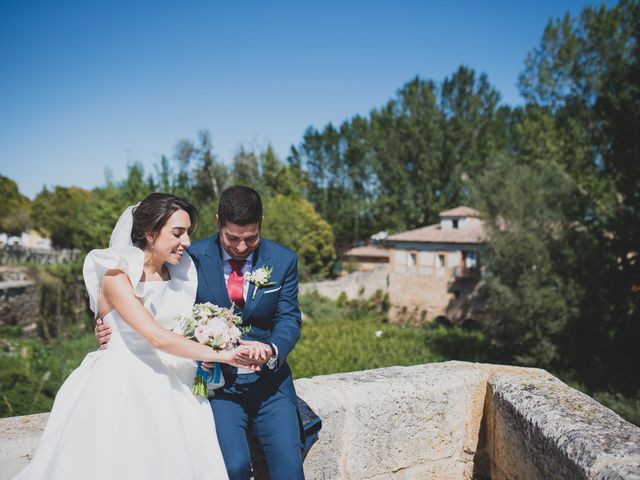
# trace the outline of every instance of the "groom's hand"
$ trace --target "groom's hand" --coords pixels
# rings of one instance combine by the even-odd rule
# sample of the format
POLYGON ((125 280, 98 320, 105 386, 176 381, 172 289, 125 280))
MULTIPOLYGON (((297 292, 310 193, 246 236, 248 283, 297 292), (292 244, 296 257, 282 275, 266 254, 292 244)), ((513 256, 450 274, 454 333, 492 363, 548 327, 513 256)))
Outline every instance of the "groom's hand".
POLYGON ((94 330, 95 336, 100 344, 100 349, 106 349, 108 341, 110 340, 112 331, 110 326, 104 324, 103 320, 99 317, 96 321, 96 326, 94 330))
POLYGON ((240 339, 240 346, 249 347, 240 351, 239 354, 247 359, 252 361, 259 365, 265 364, 269 361, 273 354, 271 345, 256 341, 249 341, 240 339))

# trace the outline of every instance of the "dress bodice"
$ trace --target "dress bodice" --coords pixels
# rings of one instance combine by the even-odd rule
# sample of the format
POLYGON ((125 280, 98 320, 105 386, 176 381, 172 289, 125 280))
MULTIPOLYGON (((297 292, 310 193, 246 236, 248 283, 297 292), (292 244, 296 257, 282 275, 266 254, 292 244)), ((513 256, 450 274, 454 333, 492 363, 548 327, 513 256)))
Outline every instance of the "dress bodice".
MULTIPOLYGON (((100 289, 105 272, 114 269, 121 270, 128 275, 136 295, 145 308, 162 327, 171 330, 177 325, 180 316, 188 315, 193 305, 197 286, 197 278, 194 265, 190 257, 186 254, 178 265, 167 265, 171 279, 167 281, 141 282, 144 259, 143 252, 135 247, 125 246, 92 251, 88 254, 84 264, 83 273, 91 303, 91 307, 94 312, 99 311, 100 289)), ((156 350, 121 317, 117 311, 113 310, 104 316, 103 321, 111 327, 113 332, 107 349, 126 349, 135 354, 156 352, 156 350)))
MULTIPOLYGON (((180 317, 191 313, 192 301, 189 295, 185 295, 185 291, 180 291, 176 282, 170 281, 141 282, 135 287, 136 295, 143 304, 145 308, 163 328, 171 330, 176 326, 180 317)), ((136 354, 154 351, 152 346, 125 321, 116 310, 111 310, 102 320, 112 328, 112 336, 107 349, 118 349, 123 347, 136 354)))

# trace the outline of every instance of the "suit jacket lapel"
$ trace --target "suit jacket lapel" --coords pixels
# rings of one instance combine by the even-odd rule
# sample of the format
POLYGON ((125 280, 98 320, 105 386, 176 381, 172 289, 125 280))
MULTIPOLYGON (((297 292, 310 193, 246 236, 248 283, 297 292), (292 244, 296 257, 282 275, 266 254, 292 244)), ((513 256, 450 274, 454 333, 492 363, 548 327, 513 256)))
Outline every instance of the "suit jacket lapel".
POLYGON ((220 249, 219 236, 215 235, 211 240, 204 256, 206 260, 202 266, 203 271, 202 273, 206 283, 212 295, 213 299, 212 303, 224 307, 230 307, 231 304, 226 287, 220 249))
MULTIPOLYGON (((257 289, 255 284, 251 283, 248 289, 243 314, 243 321, 246 323, 254 311, 255 308, 258 304, 264 292, 264 287, 257 289)), ((258 249, 256 253, 254 253, 254 263, 253 261, 252 271, 254 271, 265 266, 270 266, 269 264, 270 258, 261 245, 258 249)))

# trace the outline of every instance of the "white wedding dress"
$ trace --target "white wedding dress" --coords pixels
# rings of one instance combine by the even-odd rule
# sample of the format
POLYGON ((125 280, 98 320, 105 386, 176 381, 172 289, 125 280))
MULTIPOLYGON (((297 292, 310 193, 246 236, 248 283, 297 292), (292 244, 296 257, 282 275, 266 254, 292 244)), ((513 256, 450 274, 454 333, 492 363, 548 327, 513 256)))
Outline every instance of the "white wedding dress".
MULTIPOLYGON (((207 399, 194 396, 191 391, 195 370, 194 361, 173 356, 155 349, 130 327, 114 310, 103 318, 114 330, 107 349, 90 353, 64 383, 58 393, 45 430, 32 461, 16 478, 21 479, 137 479, 228 479, 217 438, 213 416, 207 399)), ((190 313, 195 296, 196 275, 193 263, 186 253, 179 265, 170 267, 171 280, 163 282, 140 282, 143 264, 143 252, 131 245, 91 251, 86 258, 83 272, 93 308, 96 312, 102 278, 107 269, 119 268, 128 274, 137 295, 158 322, 167 329, 174 328, 178 316, 190 313)))

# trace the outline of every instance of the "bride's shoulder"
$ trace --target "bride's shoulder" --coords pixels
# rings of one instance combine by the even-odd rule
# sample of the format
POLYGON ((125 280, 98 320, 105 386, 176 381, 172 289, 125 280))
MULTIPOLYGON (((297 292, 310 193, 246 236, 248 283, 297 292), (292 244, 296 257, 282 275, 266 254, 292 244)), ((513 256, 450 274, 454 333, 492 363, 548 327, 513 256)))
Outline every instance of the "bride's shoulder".
POLYGON ((134 293, 134 287, 128 274, 122 270, 116 269, 108 269, 103 276, 102 289, 103 294, 108 297, 114 294, 128 293, 134 293))

